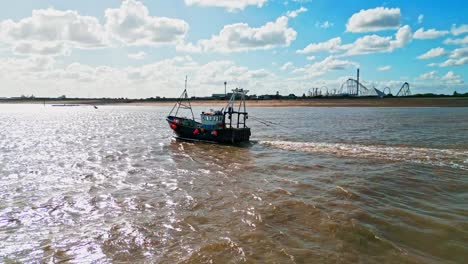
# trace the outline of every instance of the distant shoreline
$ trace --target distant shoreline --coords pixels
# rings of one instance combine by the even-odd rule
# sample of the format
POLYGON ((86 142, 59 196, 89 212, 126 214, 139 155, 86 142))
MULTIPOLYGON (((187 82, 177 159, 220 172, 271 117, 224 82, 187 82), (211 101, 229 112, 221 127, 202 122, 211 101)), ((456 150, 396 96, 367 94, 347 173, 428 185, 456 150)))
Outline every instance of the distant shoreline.
MULTIPOLYGON (((247 107, 468 107, 468 97, 440 97, 422 98, 418 97, 400 98, 393 97, 393 98, 318 98, 287 100, 250 100, 246 101, 247 107)), ((73 104, 98 105, 115 105, 138 106, 167 106, 172 105, 177 101, 148 101, 130 100, 126 102, 120 102, 105 100, 84 100, 80 99, 74 100, 69 99, 67 100, 45 100, 46 105, 73 104)), ((191 106, 224 106, 228 102, 224 100, 191 100, 191 106)), ((44 101, 38 100, 1 100, 0 104, 44 104, 44 101)))

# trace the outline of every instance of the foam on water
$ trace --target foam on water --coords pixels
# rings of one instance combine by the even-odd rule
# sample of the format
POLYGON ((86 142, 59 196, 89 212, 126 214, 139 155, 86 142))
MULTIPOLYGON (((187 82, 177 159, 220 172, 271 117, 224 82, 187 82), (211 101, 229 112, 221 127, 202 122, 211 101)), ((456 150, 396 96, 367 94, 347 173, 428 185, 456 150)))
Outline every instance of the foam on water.
POLYGON ((330 154, 342 157, 348 157, 383 160, 397 161, 417 163, 438 166, 445 166, 459 169, 468 170, 468 151, 453 149, 441 149, 401 146, 390 146, 366 145, 339 143, 298 142, 288 141, 261 141, 258 143, 265 145, 285 150, 330 154))

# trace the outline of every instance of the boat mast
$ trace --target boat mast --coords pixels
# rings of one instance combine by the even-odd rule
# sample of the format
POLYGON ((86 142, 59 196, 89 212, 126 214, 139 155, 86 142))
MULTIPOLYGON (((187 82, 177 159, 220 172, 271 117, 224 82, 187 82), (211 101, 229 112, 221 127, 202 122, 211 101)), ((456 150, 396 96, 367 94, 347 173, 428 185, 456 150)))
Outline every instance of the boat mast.
POLYGON ((248 118, 248 114, 246 110, 245 97, 245 95, 250 91, 246 90, 237 88, 232 90, 233 93, 225 109, 224 115, 228 114, 229 118, 229 125, 231 129, 232 127, 232 116, 233 114, 237 114, 237 124, 236 126, 238 129, 241 124, 245 129, 246 125, 246 119, 248 118), (236 112, 234 109, 236 102, 236 98, 239 94, 240 98, 239 104, 236 112), (241 114, 243 118, 243 122, 241 122, 241 114))
POLYGON ((179 98, 169 114, 169 117, 173 112, 175 108, 176 110, 174 117, 175 116, 176 118, 179 111, 180 108, 185 109, 189 109, 191 113, 192 117, 192 120, 195 120, 189 97, 188 98, 187 87, 187 77, 186 75, 185 84, 185 88, 183 92, 179 98), (183 102, 186 101, 186 103, 183 102), (176 108, 177 106, 177 110, 176 108))

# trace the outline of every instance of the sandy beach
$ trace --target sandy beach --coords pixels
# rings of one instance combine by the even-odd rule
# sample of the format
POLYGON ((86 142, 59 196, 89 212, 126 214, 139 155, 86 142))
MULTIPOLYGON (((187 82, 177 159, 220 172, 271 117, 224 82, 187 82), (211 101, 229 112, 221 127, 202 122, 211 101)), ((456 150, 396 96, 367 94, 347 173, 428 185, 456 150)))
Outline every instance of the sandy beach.
MULTIPOLYGON (((250 100, 245 102, 248 107, 468 107, 468 98, 455 98, 441 97, 439 98, 386 98, 382 99, 364 98, 348 98, 326 99, 322 98, 318 99, 277 100, 250 100)), ((226 101, 220 100, 214 101, 191 101, 192 106, 222 106, 226 105, 226 101)), ((175 102, 133 102, 125 104, 129 105, 171 105, 175 102)))

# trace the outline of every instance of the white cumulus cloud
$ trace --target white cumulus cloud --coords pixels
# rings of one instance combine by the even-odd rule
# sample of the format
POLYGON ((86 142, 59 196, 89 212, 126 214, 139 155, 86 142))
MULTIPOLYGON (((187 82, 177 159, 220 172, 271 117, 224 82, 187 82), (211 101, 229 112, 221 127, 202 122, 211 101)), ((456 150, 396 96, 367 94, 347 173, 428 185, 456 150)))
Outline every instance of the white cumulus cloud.
POLYGON ((282 71, 286 71, 290 69, 293 69, 294 68, 294 64, 291 62, 287 62, 280 67, 280 68, 282 71))
POLYGON ((133 53, 128 54, 128 58, 136 60, 141 60, 145 58, 146 57, 146 53, 142 51, 139 51, 141 52, 133 53))
POLYGON ((453 50, 450 56, 450 58, 463 58, 468 57, 468 47, 464 47, 466 48, 460 48, 453 50))
POLYGON ((185 0, 186 5, 192 6, 193 5, 203 6, 208 7, 219 7, 224 8, 230 11, 242 10, 249 6, 254 6, 261 7, 269 0, 185 0))
POLYGON ((387 71, 391 69, 392 67, 390 65, 386 65, 384 66, 378 67, 378 71, 387 71))
POLYGON ((296 9, 298 10, 288 11, 286 15, 291 18, 295 18, 301 13, 308 11, 308 9, 304 7, 300 7, 302 8, 296 9))
POLYGON ((249 88, 255 87, 255 93, 272 93, 277 90, 285 89, 288 85, 284 80, 279 79, 272 73, 265 69, 251 69, 228 60, 219 60, 202 63, 195 61, 189 56, 179 56, 143 65, 123 67, 95 66, 78 63, 65 64, 57 63, 51 58, 42 56, 25 59, 12 58, 0 60, 0 94, 7 96, 18 96, 22 94, 33 94, 37 96, 59 96, 64 94, 70 97, 81 97, 85 96, 98 97, 128 97, 133 98, 157 96, 176 96, 181 92, 184 86, 184 76, 189 75, 189 86, 191 95, 203 96, 210 95, 217 90, 224 91, 223 82, 227 80, 233 86, 249 88), (2 75, 2 71, 8 73, 8 75, 2 75))
POLYGON ((448 85, 459 85, 464 83, 463 78, 459 75, 455 73, 452 71, 448 71, 445 75, 440 77, 437 73, 437 71, 431 71, 420 75, 417 79, 420 80, 429 80, 433 82, 438 81, 434 83, 440 83, 448 85))
POLYGON ((180 51, 194 52, 211 51, 227 53, 232 52, 239 52, 253 50, 269 49, 281 46, 288 46, 296 39, 297 33, 294 29, 288 26, 288 17, 283 16, 278 18, 274 22, 269 22, 259 28, 251 27, 245 23, 237 23, 224 26, 218 35, 214 35, 211 39, 206 39, 198 41, 197 44, 188 43, 188 44, 177 46, 180 51))
POLYGON ((124 0, 119 8, 113 9, 106 9, 103 24, 96 17, 80 15, 77 11, 68 10, 63 11, 52 8, 33 10, 31 16, 18 21, 8 20, 0 21, 0 43, 9 46, 15 54, 24 55, 46 55, 53 56, 69 54, 72 48, 87 49, 105 48, 113 45, 118 41, 126 45, 148 45, 178 43, 182 42, 189 28, 188 24, 184 20, 162 17, 150 16, 147 7, 137 0, 124 0))
POLYGON ((455 25, 452 25, 451 32, 452 34, 456 36, 459 35, 463 34, 468 33, 468 24, 464 24, 459 26, 455 25))
POLYGON ((446 54, 446 52, 444 48, 438 47, 437 48, 433 48, 428 51, 425 53, 417 57, 419 59, 428 59, 438 57, 446 54))
POLYGON ((467 65, 468 63, 468 47, 464 48, 461 48, 453 50, 447 60, 441 63, 432 65, 431 66, 447 67, 456 66, 460 66, 467 65))
POLYGON ((12 20, 5 20, 0 22, 0 42, 12 45, 15 53, 24 54, 58 55, 66 53, 67 47, 84 48, 98 48, 106 46, 109 42, 104 28, 99 22, 97 18, 89 16, 81 16, 75 11, 68 10, 62 11, 50 8, 48 9, 33 10, 31 16, 20 20, 16 22, 12 20))
POLYGON ((334 26, 334 23, 327 21, 323 21, 325 22, 317 22, 315 23, 315 27, 320 28, 327 29, 334 26))
POLYGON ((306 54, 321 51, 327 51, 330 53, 334 53, 345 52, 338 56, 344 56, 375 53, 384 52, 391 52, 396 49, 403 47, 412 40, 412 34, 411 29, 407 24, 397 30, 394 38, 390 36, 384 37, 377 35, 368 35, 358 38, 353 43, 343 44, 342 45, 340 37, 333 38, 327 41, 319 43, 312 43, 301 50, 295 51, 300 54, 306 54))
POLYGON ((413 35, 411 31, 411 28, 407 25, 404 26, 398 29, 397 33, 395 35, 395 41, 394 39, 391 43, 392 49, 400 48, 404 47, 407 43, 411 42, 413 35))
POLYGON ((449 34, 449 31, 444 31, 446 30, 441 31, 434 29, 429 29, 425 31, 424 28, 420 28, 414 33, 413 37, 416 39, 432 39, 441 37, 446 35, 449 34))
POLYGON ((312 43, 307 46, 304 49, 295 51, 300 54, 305 54, 317 52, 322 51, 326 51, 331 53, 336 52, 340 50, 341 44, 342 41, 340 37, 336 37, 324 42, 318 43, 312 43))
POLYGON ((468 45, 468 36, 463 37, 465 38, 461 38, 455 39, 449 38, 445 40, 444 39, 444 44, 451 45, 468 45))
POLYGON ((14 76, 16 72, 22 73, 17 77, 24 78, 37 73, 47 71, 53 68, 55 61, 54 59, 48 56, 33 56, 26 58, 8 58, 0 60, 0 73, 8 73, 7 79, 14 76))
POLYGON ((301 68, 296 69, 292 72, 297 73, 303 73, 310 77, 315 77, 323 75, 330 71, 343 70, 349 68, 355 68, 359 66, 357 63, 347 60, 342 60, 332 57, 334 56, 329 56, 323 60, 312 64, 309 64, 301 68))
POLYGON ((352 55, 365 54, 381 52, 386 52, 391 50, 391 43, 392 37, 384 37, 376 35, 367 35, 357 39, 354 43, 345 45, 345 49, 347 49, 347 55, 352 55))
POLYGON ((408 43, 412 40, 412 36, 411 29, 407 24, 398 30, 395 35, 395 38, 389 37, 384 37, 376 35, 368 35, 357 39, 354 43, 341 46, 344 49, 348 51, 344 55, 354 55, 376 53, 387 52, 391 52, 396 49, 404 47, 408 43))
POLYGON ((448 71, 447 74, 442 77, 441 80, 448 84, 463 84, 464 82, 461 76, 459 75, 458 75, 452 71, 448 71))
POLYGON ((419 76, 418 79, 423 80, 433 80, 438 78, 437 73, 437 71, 431 71, 426 73, 425 73, 419 76))
POLYGON ((454 59, 449 59, 443 62, 443 63, 432 65, 433 66, 445 67, 458 66, 467 65, 468 63, 468 57, 464 57, 466 58, 454 59))
POLYGON ((399 8, 394 8, 379 7, 372 9, 362 10, 359 12, 352 15, 348 21, 346 27, 348 32, 368 32, 384 30, 392 29, 396 29, 400 26, 401 20, 401 14, 399 8))
POLYGON ((105 26, 107 30, 113 37, 118 39, 124 43, 130 45, 151 45, 165 43, 173 43, 180 42, 185 36, 190 26, 183 20, 171 18, 150 16, 147 7, 140 2, 133 0, 127 0, 122 3, 120 7, 116 9, 107 9, 105 12, 106 21, 105 26))
POLYGON ((54 56, 69 54, 70 50, 64 42, 50 42, 30 41, 14 43, 13 46, 13 53, 20 55, 35 55, 54 56))

